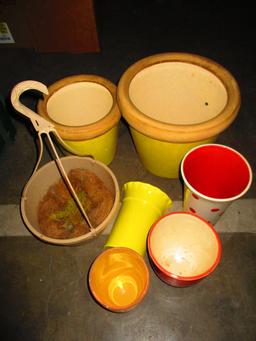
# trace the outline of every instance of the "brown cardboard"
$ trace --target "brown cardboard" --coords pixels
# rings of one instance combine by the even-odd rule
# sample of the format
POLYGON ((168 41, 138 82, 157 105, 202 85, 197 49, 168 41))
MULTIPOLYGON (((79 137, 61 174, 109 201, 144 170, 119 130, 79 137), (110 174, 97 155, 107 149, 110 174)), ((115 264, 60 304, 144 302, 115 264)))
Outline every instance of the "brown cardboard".
POLYGON ((0 3, 0 22, 6 22, 15 40, 15 44, 0 44, 0 47, 16 47, 33 48, 39 52, 68 52, 72 53, 89 52, 97 52, 100 50, 99 45, 93 4, 93 0, 75 0, 71 1, 65 0, 43 0, 13 0, 9 1, 3 0, 0 3))

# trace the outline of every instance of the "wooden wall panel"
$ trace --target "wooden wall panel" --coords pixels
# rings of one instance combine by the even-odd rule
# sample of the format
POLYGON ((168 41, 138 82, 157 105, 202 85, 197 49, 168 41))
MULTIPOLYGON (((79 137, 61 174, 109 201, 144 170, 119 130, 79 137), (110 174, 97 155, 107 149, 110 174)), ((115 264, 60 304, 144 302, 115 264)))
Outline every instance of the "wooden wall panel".
MULTIPOLYGON (((18 41, 25 41, 27 46, 29 41, 36 51, 41 52, 69 52, 73 53, 86 52, 97 52, 100 50, 97 32, 93 0, 17 0, 10 3, 6 0, 0 0, 0 10, 2 6, 2 14, 7 8, 9 15, 7 21, 11 22, 11 30, 20 32, 16 30, 16 26, 19 27, 19 22, 27 25, 30 29, 26 33, 29 37, 25 36, 18 41)), ((2 16, 4 21, 6 16, 2 16)))
POLYGON ((27 16, 33 32, 35 49, 41 52, 95 52, 99 51, 99 47, 94 10, 92 0, 29 0, 30 4, 27 13, 29 13, 29 8, 33 10, 33 17, 27 16))

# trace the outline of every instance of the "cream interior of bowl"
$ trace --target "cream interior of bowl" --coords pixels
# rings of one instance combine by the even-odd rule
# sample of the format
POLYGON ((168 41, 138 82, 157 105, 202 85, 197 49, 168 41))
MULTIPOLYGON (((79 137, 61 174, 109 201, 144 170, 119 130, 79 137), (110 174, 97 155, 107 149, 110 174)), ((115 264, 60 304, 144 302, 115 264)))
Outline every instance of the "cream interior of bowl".
POLYGON ((174 214, 166 217, 161 220, 154 229, 150 239, 151 251, 156 261, 167 271, 179 276, 187 277, 199 275, 209 270, 216 260, 218 252, 218 245, 215 234, 213 232, 205 222, 198 218, 191 215, 183 214, 174 214))
POLYGON ((49 99, 47 103, 47 113, 52 120, 60 124, 70 126, 81 126, 94 123, 106 116, 110 111, 113 104, 113 99, 110 91, 100 84, 92 82, 78 82, 76 83, 70 84, 63 87, 54 93, 49 99))
POLYGON ((135 107, 149 117, 159 121, 171 124, 198 124, 210 120, 219 114, 224 108, 227 102, 227 92, 222 82, 212 73, 202 67, 193 64, 181 62, 163 62, 145 68, 137 74, 132 80, 129 87, 129 96, 135 107))

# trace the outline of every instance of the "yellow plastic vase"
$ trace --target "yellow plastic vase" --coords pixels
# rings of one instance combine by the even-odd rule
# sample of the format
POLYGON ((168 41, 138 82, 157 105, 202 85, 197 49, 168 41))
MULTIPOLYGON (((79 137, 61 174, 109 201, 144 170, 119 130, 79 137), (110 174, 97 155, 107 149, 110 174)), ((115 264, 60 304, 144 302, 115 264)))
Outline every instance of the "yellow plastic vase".
POLYGON ((154 222, 162 215, 164 214, 167 208, 171 206, 172 202, 168 195, 156 187, 146 183, 140 182, 127 182, 123 188, 123 200, 121 208, 105 246, 106 247, 127 247, 133 249, 141 255, 144 256, 146 249, 146 241, 149 230, 154 222))

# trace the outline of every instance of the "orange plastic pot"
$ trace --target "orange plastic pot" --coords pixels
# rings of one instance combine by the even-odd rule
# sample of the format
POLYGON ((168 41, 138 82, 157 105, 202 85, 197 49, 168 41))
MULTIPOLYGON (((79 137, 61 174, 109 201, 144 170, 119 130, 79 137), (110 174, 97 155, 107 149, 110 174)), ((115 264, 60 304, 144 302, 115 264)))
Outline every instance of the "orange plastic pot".
POLYGON ((92 294, 97 301, 105 308, 114 312, 126 312, 136 307, 144 298, 148 290, 149 284, 149 272, 146 264, 142 256, 132 249, 123 247, 114 247, 102 252, 94 261, 89 272, 89 286, 92 294))

